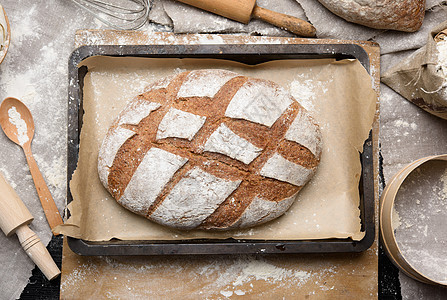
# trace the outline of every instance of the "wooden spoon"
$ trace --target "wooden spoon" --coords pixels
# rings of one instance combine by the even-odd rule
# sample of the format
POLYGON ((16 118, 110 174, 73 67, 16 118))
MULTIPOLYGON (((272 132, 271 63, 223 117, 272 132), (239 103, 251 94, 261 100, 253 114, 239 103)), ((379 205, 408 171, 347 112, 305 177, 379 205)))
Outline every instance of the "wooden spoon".
POLYGON ((29 110, 22 102, 15 98, 9 97, 4 100, 0 106, 0 124, 4 132, 10 140, 22 147, 24 151, 34 183, 49 225, 52 230, 57 226, 63 224, 63 221, 58 210, 56 205, 33 156, 31 150, 31 142, 34 135, 34 124, 32 116, 29 110))

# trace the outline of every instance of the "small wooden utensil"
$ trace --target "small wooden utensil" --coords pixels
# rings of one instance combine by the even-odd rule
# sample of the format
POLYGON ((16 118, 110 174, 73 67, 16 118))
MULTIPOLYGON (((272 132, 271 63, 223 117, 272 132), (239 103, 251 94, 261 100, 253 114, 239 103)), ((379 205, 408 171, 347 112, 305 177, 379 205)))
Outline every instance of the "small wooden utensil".
POLYGON ((256 5, 256 0, 227 0, 223 1, 209 0, 177 0, 180 2, 188 4, 216 14, 246 24, 253 18, 259 19, 298 35, 306 37, 316 37, 316 28, 309 23, 301 19, 269 10, 256 5))
POLYGON ((0 173, 0 227, 2 230, 8 237, 15 233, 16 233, 23 248, 28 255, 35 263, 47 278, 51 280, 57 277, 60 273, 60 271, 46 248, 42 243, 39 238, 28 226, 34 219, 27 208, 11 186, 7 183, 3 176, 0 173))
POLYGON ((45 214, 50 227, 53 231, 56 226, 63 224, 63 221, 51 194, 38 167, 36 162, 33 157, 31 150, 31 142, 34 135, 34 124, 32 116, 29 110, 22 102, 15 98, 9 97, 4 100, 0 106, 0 124, 3 130, 10 140, 22 147, 24 151, 35 186, 45 214), (17 126, 11 123, 11 119, 9 114, 9 110, 15 108, 20 115, 20 118, 23 119, 26 124, 26 136, 20 136, 21 132, 17 126))

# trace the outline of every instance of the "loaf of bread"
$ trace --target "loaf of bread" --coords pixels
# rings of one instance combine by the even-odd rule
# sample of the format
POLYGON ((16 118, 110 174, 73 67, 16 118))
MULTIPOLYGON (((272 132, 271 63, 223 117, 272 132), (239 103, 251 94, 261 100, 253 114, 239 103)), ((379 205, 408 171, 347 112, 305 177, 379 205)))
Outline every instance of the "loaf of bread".
POLYGON ((157 223, 180 229, 220 229, 245 228, 269 221, 280 216, 291 206, 298 192, 313 175, 320 159, 321 139, 319 128, 303 107, 285 90, 273 82, 244 76, 224 70, 211 69, 186 72, 160 80, 147 87, 143 93, 132 100, 113 123, 106 136, 99 152, 98 169, 101 182, 122 206, 157 223))
POLYGON ((378 29, 389 29, 408 32, 415 32, 421 27, 425 13, 425 0, 402 0, 398 1, 392 0, 317 0, 333 13, 341 17, 347 21, 378 29))

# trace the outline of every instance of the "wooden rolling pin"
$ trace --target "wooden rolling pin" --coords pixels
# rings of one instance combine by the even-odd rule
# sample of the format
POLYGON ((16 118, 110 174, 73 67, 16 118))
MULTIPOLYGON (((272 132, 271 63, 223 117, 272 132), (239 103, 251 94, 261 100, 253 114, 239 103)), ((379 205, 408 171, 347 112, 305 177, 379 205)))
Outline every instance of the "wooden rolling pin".
POLYGON ((215 0, 178 0, 178 1, 225 17, 242 23, 247 24, 252 17, 258 19, 259 19, 286 30, 300 36, 309 37, 316 37, 316 28, 309 23, 301 19, 262 8, 256 5, 256 0, 221 0, 223 1, 215 0))
POLYGON ((9 237, 14 233, 16 233, 23 249, 49 280, 56 278, 60 273, 60 271, 46 248, 42 243, 38 237, 28 226, 33 221, 33 217, 25 205, 10 185, 6 181, 0 173, 0 227, 5 234, 9 237))

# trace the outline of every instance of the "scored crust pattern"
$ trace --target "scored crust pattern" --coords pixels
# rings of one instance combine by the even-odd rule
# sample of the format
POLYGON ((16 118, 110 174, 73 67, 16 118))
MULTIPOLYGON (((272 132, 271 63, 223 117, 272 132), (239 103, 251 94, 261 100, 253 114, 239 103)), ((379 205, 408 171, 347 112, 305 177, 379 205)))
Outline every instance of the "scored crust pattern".
POLYGON ((99 151, 98 168, 100 180, 119 204, 132 211, 163 225, 183 229, 227 229, 248 227, 269 221, 283 214, 292 204, 298 192, 313 175, 320 159, 321 149, 321 135, 318 127, 303 107, 281 87, 270 81, 251 78, 223 70, 199 70, 186 72, 160 80, 147 87, 144 93, 132 100, 113 123, 108 132, 99 151))

